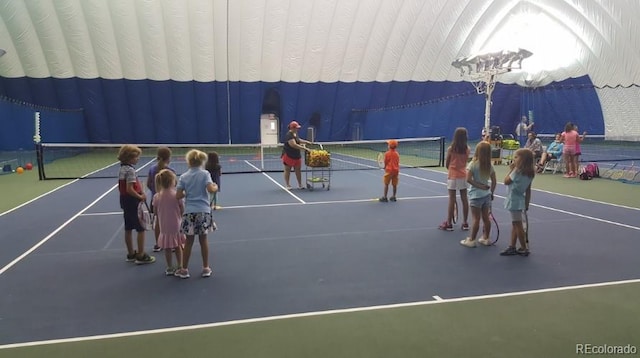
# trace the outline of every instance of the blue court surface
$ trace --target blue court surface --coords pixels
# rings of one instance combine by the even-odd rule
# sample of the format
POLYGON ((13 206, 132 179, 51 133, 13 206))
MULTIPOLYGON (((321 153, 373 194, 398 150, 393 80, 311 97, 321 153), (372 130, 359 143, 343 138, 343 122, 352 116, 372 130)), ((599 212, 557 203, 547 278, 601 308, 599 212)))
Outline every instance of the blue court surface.
MULTIPOLYGON (((447 232, 436 229, 444 218, 447 202, 444 172, 427 169, 403 169, 401 175, 397 202, 381 203, 374 199, 382 194, 382 170, 340 171, 332 173, 330 190, 284 190, 282 173, 225 174, 215 217, 219 229, 209 237, 213 277, 199 278, 201 260, 197 242, 191 257, 192 278, 185 280, 164 276, 165 263, 163 253, 155 253, 157 261, 151 265, 138 266, 124 261, 123 225, 115 179, 88 179, 76 181, 0 217, 2 232, 0 266, 0 346, 39 341, 143 331, 256 318, 354 308, 452 299, 640 279, 636 258, 640 248, 638 218, 640 210, 535 190, 529 214, 531 251, 530 257, 501 257, 498 253, 507 246, 511 226, 508 212, 503 207, 505 188, 499 184, 493 210, 500 227, 500 241, 493 247, 465 248, 458 243, 469 233, 461 231, 447 232)), ((148 231, 146 245, 151 252, 154 236, 148 231)))

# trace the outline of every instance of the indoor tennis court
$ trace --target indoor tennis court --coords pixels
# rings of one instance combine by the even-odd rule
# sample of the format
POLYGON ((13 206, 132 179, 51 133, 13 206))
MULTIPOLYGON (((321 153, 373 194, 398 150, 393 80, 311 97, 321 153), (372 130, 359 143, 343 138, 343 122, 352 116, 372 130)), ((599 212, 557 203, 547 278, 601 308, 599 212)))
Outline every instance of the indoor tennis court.
MULTIPOLYGON (((505 300, 534 301, 548 295, 573 295, 576 291, 597 289, 604 284, 608 291, 637 286, 638 275, 635 266, 638 208, 577 198, 541 189, 535 191, 530 211, 531 253, 530 257, 503 257, 498 254, 505 247, 510 230, 509 214, 502 207, 503 195, 496 196, 493 209, 501 232, 497 245, 490 247, 465 248, 458 243, 468 232, 437 230, 447 203, 444 173, 437 169, 409 168, 402 170, 397 203, 378 203, 382 174, 380 169, 336 171, 330 190, 283 190, 281 173, 228 174, 225 178, 215 217, 219 228, 210 239, 214 274, 211 280, 196 277, 186 280, 165 276, 162 256, 152 265, 138 266, 124 262, 121 215, 113 179, 88 179, 75 181, 1 217, 5 233, 22 239, 12 241, 2 253, 2 291, 11 293, 2 297, 2 354, 40 354, 141 340, 173 333, 184 335, 183 350, 194 337, 224 330, 252 329, 250 325, 297 325, 306 320, 341 321, 358 321, 360 316, 389 311, 402 316, 408 309, 425 316, 440 306, 482 305, 505 300), (70 195, 77 192, 93 194, 84 196, 70 195), (29 225, 37 216, 39 225, 29 225)), ((448 316, 437 318, 427 326, 474 319, 477 312, 468 317, 448 316)), ((567 344, 586 332, 572 329, 555 338, 567 344)), ((633 341, 632 330, 628 329, 615 339, 633 341)), ((538 178, 562 181, 562 176, 546 174, 538 178)), ((424 343, 445 349, 443 345, 424 337, 424 343)), ((509 336, 509 332, 492 332, 496 339, 509 336)), ((475 347, 491 351, 491 341, 475 347)), ((502 324, 487 317, 486 327, 502 324)), ((191 264, 197 268, 199 258, 196 251, 191 264)), ((151 350, 164 345, 154 343, 144 349, 151 350)), ((555 307, 560 313, 573 305, 555 307)), ((228 352, 241 352, 235 344, 228 352)), ((575 180, 579 186, 594 184, 575 180)), ((149 232, 147 246, 153 245, 149 232)), ((500 185, 496 193, 505 193, 500 185)))
POLYGON ((640 272, 638 268, 640 200, 640 2, 633 0, 398 0, 184 0, 0 1, 0 297, 0 358, 29 357, 312 357, 548 357, 636 355, 640 342, 640 272), (134 263, 147 258, 127 249, 118 183, 121 148, 129 143, 143 150, 134 166, 145 185, 150 169, 159 162, 158 147, 172 148, 170 165, 179 177, 188 171, 186 155, 193 148, 219 159, 222 175, 212 214, 218 229, 208 237, 211 277, 196 242, 190 258, 190 279, 170 276, 163 252, 153 252, 154 234, 147 230, 144 247, 157 261, 144 266, 134 263), (461 142, 451 170, 462 181, 465 139, 473 157, 477 143, 488 141, 498 184, 492 204, 491 246, 464 247, 462 202, 458 202, 453 231, 448 231, 448 146, 461 142), (529 256, 509 245, 513 225, 504 181, 518 149, 528 147, 538 162, 526 222, 529 256), (398 194, 383 192, 385 157, 400 171, 398 194), (301 144, 313 150, 300 156, 301 183, 295 179, 296 166, 301 144), (385 156, 392 139, 400 158, 385 156))

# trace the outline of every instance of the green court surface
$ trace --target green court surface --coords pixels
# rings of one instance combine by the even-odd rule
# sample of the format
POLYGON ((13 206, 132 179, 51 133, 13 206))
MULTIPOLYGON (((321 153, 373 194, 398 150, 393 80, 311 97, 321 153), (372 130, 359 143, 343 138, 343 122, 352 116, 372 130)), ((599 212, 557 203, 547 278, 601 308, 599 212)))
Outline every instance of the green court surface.
POLYGON ((640 314, 640 282, 610 286, 585 288, 502 297, 493 297, 393 308, 386 308, 249 322, 157 333, 49 344, 0 350, 0 357, 52 357, 122 357, 132 355, 143 357, 193 357, 200 356, 225 357, 307 357, 311 358, 340 357, 566 357, 575 356, 578 345, 640 346, 640 322, 637 318, 640 314))
POLYGON ((38 176, 37 167, 32 170, 25 171, 21 174, 15 173, 0 175, 0 186, 4 191, 3 198, 0 202, 0 213, 2 213, 25 203, 39 196, 57 188, 71 181, 69 180, 57 180, 39 181, 38 176))
MULTIPOLYGON (((640 349, 640 279, 626 282, 457 299, 383 307, 378 307, 251 320, 100 337, 86 337, 79 339, 1 347, 0 357, 92 357, 97 358, 130 356, 143 357, 310 357, 567 357, 576 356, 579 345, 606 346, 631 346, 640 349)), ((640 208, 640 186, 603 179, 584 181, 563 178, 560 174, 542 174, 535 178, 534 189, 633 207, 640 208)), ((36 171, 0 176, 0 182, 5 192, 0 207, 2 213, 68 181, 38 181, 36 171)), ((506 166, 497 166, 499 182, 504 177, 506 166)), ((492 275, 479 269, 469 275, 492 275)), ((602 354, 598 357, 614 356, 602 354)), ((184 307, 191 310, 198 307, 184 307)))

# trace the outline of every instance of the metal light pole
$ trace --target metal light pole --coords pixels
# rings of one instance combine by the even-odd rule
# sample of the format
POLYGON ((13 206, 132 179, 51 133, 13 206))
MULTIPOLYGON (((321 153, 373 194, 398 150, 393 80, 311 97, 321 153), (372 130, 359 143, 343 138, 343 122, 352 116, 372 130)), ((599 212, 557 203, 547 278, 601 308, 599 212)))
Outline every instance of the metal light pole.
POLYGON ((513 69, 521 69, 522 60, 532 55, 532 53, 522 48, 517 51, 504 51, 470 56, 458 59, 452 62, 452 66, 459 69, 461 77, 467 75, 470 79, 478 94, 485 94, 485 114, 484 127, 486 135, 490 133, 490 115, 492 103, 492 95, 494 90, 498 75, 509 72, 513 69))

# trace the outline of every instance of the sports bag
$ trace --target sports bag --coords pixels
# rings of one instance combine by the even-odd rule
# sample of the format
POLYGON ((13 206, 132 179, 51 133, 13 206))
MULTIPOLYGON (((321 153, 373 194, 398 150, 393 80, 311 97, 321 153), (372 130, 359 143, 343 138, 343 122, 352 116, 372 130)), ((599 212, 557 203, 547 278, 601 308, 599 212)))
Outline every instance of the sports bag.
POLYGON ((599 168, 597 164, 595 163, 588 163, 588 164, 584 166, 581 170, 579 178, 582 180, 590 180, 594 178, 598 178, 600 176, 599 173, 599 168))

